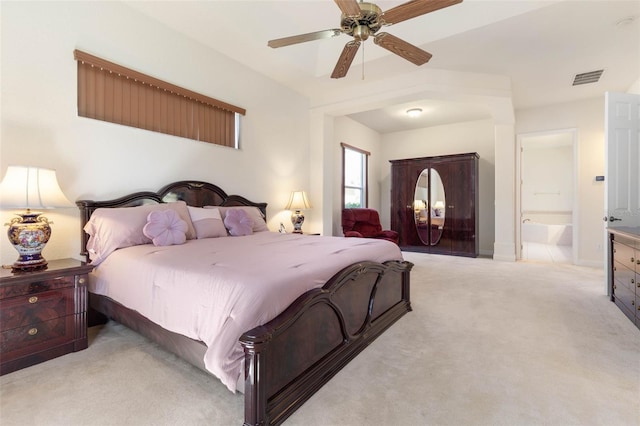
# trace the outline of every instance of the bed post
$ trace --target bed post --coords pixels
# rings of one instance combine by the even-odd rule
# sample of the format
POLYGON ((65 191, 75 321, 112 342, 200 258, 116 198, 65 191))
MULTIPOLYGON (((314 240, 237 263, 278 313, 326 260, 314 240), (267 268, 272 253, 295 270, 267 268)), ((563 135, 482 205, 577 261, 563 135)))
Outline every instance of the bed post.
POLYGON ((266 394, 264 374, 264 369, 260 366, 266 363, 265 354, 261 351, 263 343, 254 341, 244 346, 245 354, 245 413, 244 426, 257 426, 266 424, 266 394))

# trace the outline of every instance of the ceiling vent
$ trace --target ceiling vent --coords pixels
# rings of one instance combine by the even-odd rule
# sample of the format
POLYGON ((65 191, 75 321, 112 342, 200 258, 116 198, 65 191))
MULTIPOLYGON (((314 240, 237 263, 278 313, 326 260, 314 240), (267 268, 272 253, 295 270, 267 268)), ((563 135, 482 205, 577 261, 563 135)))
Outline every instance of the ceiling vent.
POLYGON ((600 70, 578 74, 575 75, 573 83, 573 86, 592 83, 598 82, 604 71, 605 70, 600 70))

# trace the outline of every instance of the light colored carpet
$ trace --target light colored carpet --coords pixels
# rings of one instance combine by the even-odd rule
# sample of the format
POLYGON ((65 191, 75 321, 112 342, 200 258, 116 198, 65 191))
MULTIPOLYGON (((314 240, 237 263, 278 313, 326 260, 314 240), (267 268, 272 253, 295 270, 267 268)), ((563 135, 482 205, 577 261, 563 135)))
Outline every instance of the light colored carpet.
MULTIPOLYGON (((292 425, 640 425, 640 332, 605 295, 603 271, 562 264, 511 263, 488 260, 406 253, 405 258, 415 263, 411 292, 413 311, 405 316, 347 366, 284 423, 292 425)), ((90 329, 90 348, 0 377, 0 423, 4 425, 240 425, 243 420, 243 395, 230 393, 218 380, 170 355, 124 327, 113 323, 90 329)))

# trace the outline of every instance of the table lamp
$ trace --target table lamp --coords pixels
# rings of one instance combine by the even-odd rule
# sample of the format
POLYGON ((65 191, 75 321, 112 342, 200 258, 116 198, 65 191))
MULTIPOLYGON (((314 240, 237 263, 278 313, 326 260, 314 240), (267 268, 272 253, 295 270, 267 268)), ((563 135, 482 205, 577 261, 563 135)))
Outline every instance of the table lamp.
POLYGON ((0 209, 25 209, 25 211, 14 213, 18 216, 5 225, 9 226, 8 235, 10 242, 18 252, 19 256, 12 266, 12 271, 27 271, 47 268, 47 261, 42 257, 41 253, 49 239, 51 234, 50 221, 39 212, 30 209, 50 209, 74 206, 63 193, 58 184, 55 170, 34 167, 18 166, 9 166, 4 178, 0 184, 0 209))
POLYGON ((440 217, 442 214, 445 206, 443 201, 442 201, 439 200, 434 203, 434 212, 435 216, 440 217))
POLYGON ((287 210, 294 210, 294 213, 292 213, 291 220, 294 228, 293 233, 302 233, 301 227, 304 221, 304 216, 301 211, 302 210, 311 208, 311 205, 305 192, 303 191, 293 191, 290 196, 290 198, 285 208, 287 210))

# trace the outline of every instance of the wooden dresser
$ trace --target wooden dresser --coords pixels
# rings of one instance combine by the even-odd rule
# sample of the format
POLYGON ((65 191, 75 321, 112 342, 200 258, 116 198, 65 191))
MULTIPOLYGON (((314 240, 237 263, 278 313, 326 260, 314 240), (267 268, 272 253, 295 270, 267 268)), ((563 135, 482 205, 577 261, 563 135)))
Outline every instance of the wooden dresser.
POLYGON ((4 374, 72 352, 87 348, 87 275, 93 267, 74 259, 49 260, 47 269, 41 271, 12 273, 9 269, 2 269, 0 273, 0 375, 4 374))
POLYGON ((609 228, 611 261, 611 299, 630 320, 640 329, 640 227, 634 228, 609 228))

